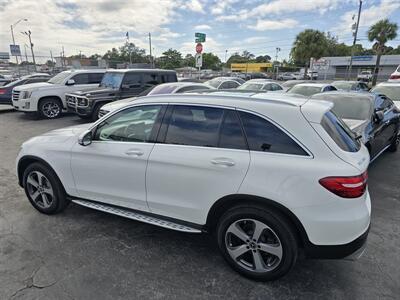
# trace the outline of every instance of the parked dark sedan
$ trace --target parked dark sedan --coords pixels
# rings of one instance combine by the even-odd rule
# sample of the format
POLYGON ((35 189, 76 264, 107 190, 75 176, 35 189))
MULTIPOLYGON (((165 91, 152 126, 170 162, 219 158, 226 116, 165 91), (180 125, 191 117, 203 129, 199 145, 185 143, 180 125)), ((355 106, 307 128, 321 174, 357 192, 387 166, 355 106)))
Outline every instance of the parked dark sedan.
POLYGON ((3 86, 0 86, 0 104, 4 104, 11 105, 12 103, 12 91, 14 87, 26 84, 41 82, 46 82, 52 77, 48 76, 35 76, 33 77, 28 77, 19 79, 11 82, 3 86))
POLYGON ((381 94, 350 92, 331 92, 327 93, 321 93, 313 95, 310 99, 330 101, 334 104, 333 110, 363 142, 369 150, 372 162, 377 157, 386 150, 393 152, 397 150, 399 142, 400 111, 389 98, 381 94))

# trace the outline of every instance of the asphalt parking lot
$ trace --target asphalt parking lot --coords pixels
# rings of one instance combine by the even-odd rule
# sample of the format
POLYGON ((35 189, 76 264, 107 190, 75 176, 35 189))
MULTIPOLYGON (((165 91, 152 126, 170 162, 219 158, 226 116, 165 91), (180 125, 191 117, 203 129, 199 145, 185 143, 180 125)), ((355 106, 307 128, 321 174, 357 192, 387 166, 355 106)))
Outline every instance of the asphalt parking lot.
POLYGON ((371 230, 366 253, 359 261, 327 260, 310 260, 300 259, 292 272, 281 280, 269 283, 258 283, 245 279, 230 269, 221 257, 209 236, 179 233, 96 211, 73 204, 62 214, 51 216, 40 214, 29 203, 22 189, 18 186, 15 174, 15 159, 21 143, 31 137, 49 130, 82 123, 78 117, 67 116, 54 120, 38 120, 24 114, 12 111, 2 111, 0 115, 0 299, 158 299, 203 299, 208 298, 243 299, 398 299, 400 292, 400 153, 385 153, 371 165, 369 186, 373 209, 371 230))

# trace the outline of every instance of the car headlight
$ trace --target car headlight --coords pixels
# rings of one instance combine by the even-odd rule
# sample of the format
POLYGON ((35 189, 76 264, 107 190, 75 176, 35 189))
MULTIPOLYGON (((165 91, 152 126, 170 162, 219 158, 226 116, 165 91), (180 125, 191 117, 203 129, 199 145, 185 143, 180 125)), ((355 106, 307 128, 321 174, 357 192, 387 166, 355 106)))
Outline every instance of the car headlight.
POLYGON ((87 106, 88 104, 88 99, 84 98, 78 98, 78 106, 87 106))
POLYGON ((25 99, 30 98, 32 94, 32 91, 25 91, 22 93, 22 97, 20 98, 25 99))

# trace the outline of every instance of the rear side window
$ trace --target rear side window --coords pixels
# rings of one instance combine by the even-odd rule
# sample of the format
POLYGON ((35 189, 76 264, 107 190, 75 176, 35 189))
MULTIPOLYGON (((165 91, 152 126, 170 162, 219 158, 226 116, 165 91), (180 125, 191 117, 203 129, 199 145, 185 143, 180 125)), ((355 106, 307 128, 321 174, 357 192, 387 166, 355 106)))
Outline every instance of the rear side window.
POLYGON ((242 121, 250 150, 277 153, 299 155, 308 155, 306 151, 301 147, 290 137, 287 134, 270 122, 258 116, 244 112, 240 112, 240 117, 242 121))
POLYGON ((324 116, 321 122, 322 126, 328 134, 339 147, 343 150, 349 152, 357 152, 361 146, 350 129, 333 113, 330 111, 324 114, 324 116))
POLYGON ((102 73, 90 73, 89 76, 89 83, 92 84, 99 84, 102 80, 104 74, 102 73))
POLYGON ((218 146, 221 148, 238 149, 243 149, 247 150, 247 147, 244 135, 243 134, 241 126, 240 121, 236 112, 237 111, 233 111, 227 110, 225 112, 224 118, 220 132, 220 138, 218 146))
POLYGON ((122 85, 129 85, 130 88, 136 88, 141 86, 141 74, 139 73, 126 73, 123 79, 122 85))
POLYGON ((170 120, 165 139, 165 143, 170 144, 212 147, 217 147, 218 143, 218 136, 223 114, 223 109, 207 107, 178 105, 173 107, 173 109, 170 120))
POLYGON ((143 76, 143 81, 144 85, 146 88, 161 83, 160 81, 159 74, 155 73, 144 73, 143 76))
POLYGON ((172 82, 177 82, 177 78, 175 74, 162 74, 160 75, 161 77, 161 83, 172 82))

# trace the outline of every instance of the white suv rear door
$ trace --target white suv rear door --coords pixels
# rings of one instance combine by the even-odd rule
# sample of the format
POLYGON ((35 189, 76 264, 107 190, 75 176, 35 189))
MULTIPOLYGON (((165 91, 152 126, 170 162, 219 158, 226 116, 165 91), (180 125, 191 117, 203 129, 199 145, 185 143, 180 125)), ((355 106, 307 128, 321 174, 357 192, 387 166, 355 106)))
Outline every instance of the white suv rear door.
POLYGON ((248 149, 236 111, 213 107, 181 105, 171 105, 166 114, 160 130, 158 142, 150 154, 146 176, 147 199, 150 210, 154 213, 199 224, 204 224, 209 210, 215 201, 224 196, 237 193, 249 167, 250 157, 248 149))

